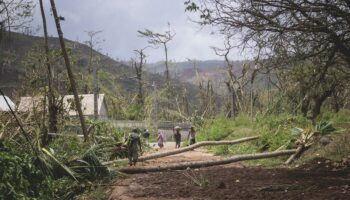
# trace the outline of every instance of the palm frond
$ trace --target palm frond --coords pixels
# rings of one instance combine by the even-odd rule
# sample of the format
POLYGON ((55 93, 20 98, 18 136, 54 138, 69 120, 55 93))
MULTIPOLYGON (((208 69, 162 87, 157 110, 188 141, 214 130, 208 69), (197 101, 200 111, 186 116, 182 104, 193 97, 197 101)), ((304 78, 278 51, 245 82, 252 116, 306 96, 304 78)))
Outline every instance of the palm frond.
POLYGON ((87 179, 91 180, 102 179, 109 176, 109 171, 107 167, 103 166, 95 152, 97 146, 93 146, 85 152, 80 159, 78 159, 71 161, 69 165, 75 172, 79 177, 81 179, 87 179))
POLYGON ((75 175, 74 171, 72 171, 69 167, 62 163, 58 160, 57 159, 51 152, 44 148, 42 148, 42 152, 50 158, 51 162, 52 162, 64 172, 69 176, 75 180, 77 180, 75 175))
POLYGON ((316 132, 321 134, 323 135, 328 134, 335 131, 336 130, 333 126, 332 122, 321 121, 321 123, 320 121, 317 125, 316 123, 315 130, 316 132))

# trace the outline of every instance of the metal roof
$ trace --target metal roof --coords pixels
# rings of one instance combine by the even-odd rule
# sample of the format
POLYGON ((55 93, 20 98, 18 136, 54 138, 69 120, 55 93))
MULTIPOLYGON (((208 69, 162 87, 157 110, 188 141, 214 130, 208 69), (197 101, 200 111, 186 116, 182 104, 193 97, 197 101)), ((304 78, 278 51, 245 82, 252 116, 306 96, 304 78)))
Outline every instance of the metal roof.
MULTIPOLYGON (((43 96, 37 96, 33 97, 21 97, 20 102, 18 107, 18 111, 23 112, 27 112, 33 110, 34 108, 39 109, 43 108, 43 103, 44 101, 43 96)), ((92 94, 80 94, 79 96, 81 99, 82 110, 84 115, 93 115, 94 113, 94 95, 92 94)), ((65 95, 63 98, 63 109, 67 111, 68 112, 70 116, 76 116, 77 114, 72 105, 74 105, 74 96, 72 95, 65 95)), ((98 97, 98 113, 100 116, 102 110, 101 107, 105 107, 107 110, 107 106, 105 100, 105 95, 103 94, 99 94, 98 97)))
POLYGON ((5 98, 1 95, 0 98, 0 111, 10 111, 10 110, 7 104, 6 103, 5 99, 6 98, 6 99, 13 110, 14 108, 15 110, 15 105, 11 100, 9 97, 5 96, 6 97, 5 98))

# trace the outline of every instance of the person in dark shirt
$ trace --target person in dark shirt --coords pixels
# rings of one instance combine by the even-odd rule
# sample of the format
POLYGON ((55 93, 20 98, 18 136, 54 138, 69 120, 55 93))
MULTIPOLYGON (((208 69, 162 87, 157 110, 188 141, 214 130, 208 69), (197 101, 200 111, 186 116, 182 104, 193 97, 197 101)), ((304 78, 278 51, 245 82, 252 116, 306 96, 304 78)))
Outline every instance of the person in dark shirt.
POLYGON ((131 133, 129 135, 127 143, 128 149, 128 154, 129 164, 130 166, 134 165, 135 166, 138 159, 139 153, 138 151, 139 149, 141 153, 142 151, 142 150, 140 138, 137 129, 133 129, 131 133))
POLYGON ((150 135, 149 131, 146 129, 144 129, 143 137, 144 137, 147 144, 148 144, 150 135))
POLYGON ((175 143, 175 148, 180 148, 181 140, 181 132, 180 134, 181 127, 177 126, 174 128, 174 137, 175 141, 176 145, 175 143))
POLYGON ((195 140, 196 134, 196 130, 195 132, 194 126, 191 126, 191 128, 188 134, 189 144, 190 145, 192 145, 196 143, 196 138, 195 140))

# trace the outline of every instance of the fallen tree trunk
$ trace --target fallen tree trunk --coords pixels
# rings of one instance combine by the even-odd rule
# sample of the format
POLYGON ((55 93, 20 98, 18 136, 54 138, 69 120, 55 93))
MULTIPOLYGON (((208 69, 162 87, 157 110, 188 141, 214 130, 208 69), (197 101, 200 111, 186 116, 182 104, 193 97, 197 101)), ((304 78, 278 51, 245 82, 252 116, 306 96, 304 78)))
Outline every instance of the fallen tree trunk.
POLYGON ((241 161, 248 160, 253 160, 282 156, 294 154, 297 150, 298 149, 294 149, 292 150, 284 150, 276 152, 261 153, 242 155, 238 155, 228 158, 216 160, 205 161, 185 162, 162 166, 139 167, 127 167, 116 169, 119 171, 125 173, 131 174, 140 173, 155 172, 171 170, 183 170, 189 168, 197 168, 208 167, 212 166, 228 164, 241 161))
POLYGON ((286 162, 284 163, 287 165, 291 164, 294 160, 302 154, 304 150, 305 150, 309 147, 308 146, 300 145, 296 150, 296 152, 290 156, 286 162))
MULTIPOLYGON (((222 145, 230 145, 237 144, 249 141, 255 140, 259 138, 258 136, 251 136, 253 137, 249 137, 241 138, 236 140, 228 141, 207 141, 199 142, 193 145, 182 148, 177 149, 169 151, 151 154, 149 155, 139 157, 138 161, 144 161, 148 160, 155 159, 168 156, 182 153, 188 151, 190 151, 203 146, 222 145)), ((117 160, 105 162, 104 161, 103 165, 109 165, 115 163, 113 162, 122 161, 126 161, 126 159, 122 159, 124 160, 117 160)))

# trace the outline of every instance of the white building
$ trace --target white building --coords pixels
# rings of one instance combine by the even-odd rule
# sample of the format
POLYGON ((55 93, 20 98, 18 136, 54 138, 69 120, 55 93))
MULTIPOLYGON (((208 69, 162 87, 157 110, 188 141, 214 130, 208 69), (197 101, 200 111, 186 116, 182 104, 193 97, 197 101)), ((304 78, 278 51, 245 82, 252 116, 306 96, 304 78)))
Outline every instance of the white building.
POLYGON ((15 105, 11 100, 9 97, 0 95, 0 112, 9 112, 10 110, 10 109, 5 100, 6 99, 9 104, 11 108, 12 109, 14 110, 15 109, 15 105))
MULTIPOLYGON (((84 116, 93 117, 94 115, 94 94, 82 94, 84 95, 79 95, 79 98, 81 98, 81 102, 83 114, 84 116)), ((78 116, 78 114, 74 108, 75 103, 74 102, 74 95, 68 95, 64 96, 63 101, 64 109, 68 112, 69 116, 78 116)), ((104 119, 108 118, 107 113, 107 105, 105 99, 105 95, 103 94, 99 94, 98 97, 98 117, 104 119)))
MULTIPOLYGON (((44 102, 44 100, 42 96, 37 96, 35 97, 21 97, 19 106, 18 107, 18 111, 21 112, 30 112, 35 109, 36 110, 42 110, 44 102)), ((94 115, 94 94, 83 94, 78 96, 81 100, 83 115, 87 117, 91 117, 91 119, 94 115)), ((78 114, 75 110, 74 96, 72 95, 67 95, 63 97, 63 109, 67 112, 69 116, 73 117, 78 116, 78 114)), ((105 99, 105 95, 103 94, 99 94, 98 97, 98 117, 102 119, 106 119, 107 117, 107 105, 105 99)))

